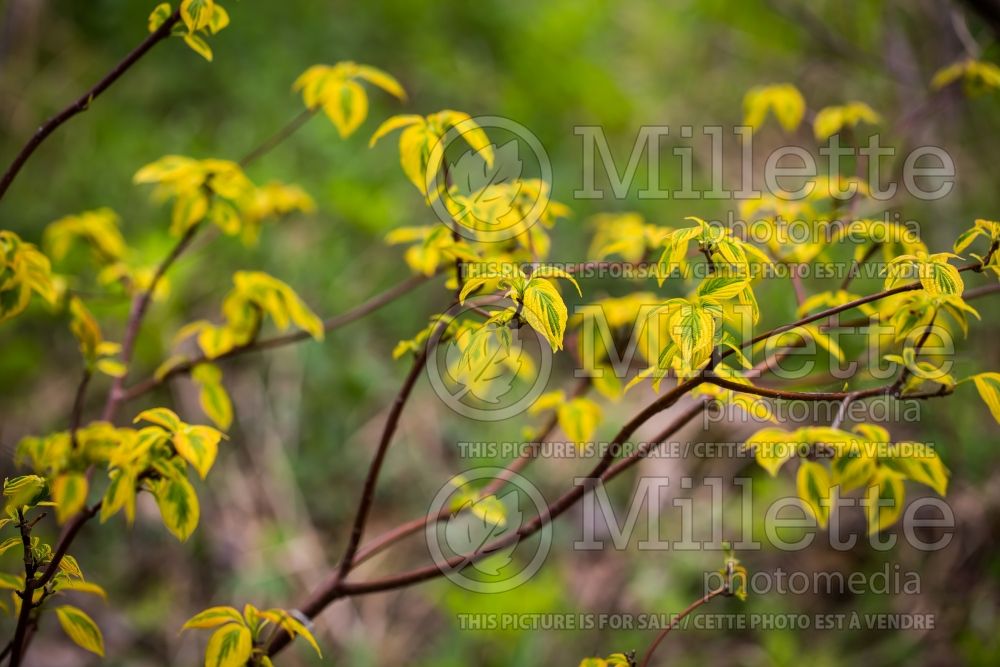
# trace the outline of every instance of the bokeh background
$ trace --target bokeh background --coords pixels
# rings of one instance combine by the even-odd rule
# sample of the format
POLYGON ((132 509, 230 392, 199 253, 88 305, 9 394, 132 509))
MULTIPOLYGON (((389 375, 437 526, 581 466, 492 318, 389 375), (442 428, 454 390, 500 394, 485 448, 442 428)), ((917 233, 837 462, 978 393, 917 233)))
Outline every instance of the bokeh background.
MULTIPOLYGON (((237 159, 301 110, 290 84, 309 65, 351 59, 397 75, 411 97, 405 106, 376 91, 366 125, 346 141, 320 116, 248 171, 259 184, 275 178, 299 183, 316 199, 318 212, 270 225, 255 248, 224 237, 196 245, 171 272, 171 297, 155 305, 138 348, 137 367, 155 368, 180 324, 215 313, 236 269, 260 269, 287 280, 321 315, 339 313, 408 276, 401 249, 384 246, 383 235, 394 227, 434 222, 399 168, 393 141, 368 150, 367 136, 383 118, 400 111, 426 113, 446 108, 511 117, 536 132, 554 164, 554 197, 569 204, 575 215, 554 229, 553 260, 583 260, 590 235, 587 217, 599 211, 639 211, 653 224, 675 225, 686 215, 722 218, 733 201, 639 200, 634 186, 625 200, 573 201, 581 182, 581 143, 575 125, 602 125, 621 163, 643 124, 735 125, 742 119, 742 94, 753 85, 789 81, 803 90, 811 109, 860 98, 885 116, 884 133, 898 147, 929 143, 948 150, 959 170, 954 194, 935 202, 893 200, 891 209, 919 222, 927 244, 941 251, 977 217, 997 218, 1000 96, 987 94, 969 100, 954 88, 930 98, 928 83, 936 70, 975 51, 995 61, 1000 9, 996 2, 718 0, 417 3, 406 0, 243 2, 226 2, 233 23, 211 41, 216 61, 208 64, 175 39, 159 46, 85 113, 57 131, 30 161, 0 206, 0 224, 37 243, 46 224, 64 215, 106 205, 117 211, 137 255, 152 263, 168 249, 168 212, 130 182, 135 169, 167 153, 237 159)), ((133 530, 119 520, 87 528, 74 551, 90 578, 109 588, 109 605, 84 601, 105 632, 110 665, 197 664, 206 636, 176 634, 186 617, 211 604, 291 605, 322 578, 340 554, 362 478, 390 401, 408 365, 389 356, 396 341, 412 336, 444 302, 439 281, 326 338, 224 366, 238 421, 207 484, 200 484, 202 523, 188 544, 180 545, 159 526, 153 503, 144 503, 133 530)), ((765 595, 715 601, 709 611, 730 613, 915 612, 935 614, 931 631, 693 630, 672 634, 659 657, 670 664, 996 664, 1000 661, 999 430, 969 386, 952 399, 924 404, 919 424, 899 424, 894 434, 936 442, 953 476, 948 500, 959 519, 952 546, 940 552, 833 550, 822 541, 800 553, 761 551, 741 555, 752 571, 881 571, 889 564, 920 573, 920 595, 765 595)), ((654 633, 621 631, 461 631, 458 613, 667 613, 679 611, 702 590, 702 574, 720 561, 719 553, 640 551, 634 537, 627 551, 573 552, 580 516, 573 512, 558 527, 545 569, 508 595, 474 595, 443 581, 335 605, 317 624, 327 663, 359 665, 575 665, 582 657, 645 647, 654 633)), ((6 0, 0 4, 0 156, 8 160, 41 121, 91 85, 142 38, 152 2, 6 0)), ((35 306, 28 316, 0 327, 0 442, 8 475, 13 448, 23 435, 64 428, 78 375, 78 354, 61 316, 35 306)), ((435 490, 457 469, 504 461, 461 459, 456 441, 518 439, 524 420, 484 425, 453 415, 422 381, 408 407, 380 484, 369 537, 424 512, 435 490)), ((753 474, 760 499, 793 493, 792 478, 765 479, 747 460, 691 459, 650 461, 646 474, 753 474)), ((996 303, 976 302, 984 317, 964 344, 957 374, 1000 368, 996 303)), ((31 651, 37 665, 97 664, 63 638, 50 620, 31 651)), ((696 184, 708 183, 708 143, 668 137, 662 146, 664 183, 677 183, 676 145, 695 146, 696 184)), ((546 494, 556 494, 591 461, 543 461, 529 473, 546 494)), ((371 562, 359 576, 395 571, 425 562, 426 549, 418 538, 371 562)), ((128 305, 121 296, 96 294, 90 302, 110 337, 119 336, 128 305)), ((179 380, 150 401, 199 415, 193 387, 179 380)), ((769 322, 783 321, 795 310, 786 285, 762 288, 769 322)), ((605 438, 651 395, 645 389, 606 409, 605 438)), ((793 143, 816 150, 808 124, 789 140, 771 123, 759 136, 759 146, 793 143)), ((706 434, 695 425, 682 439, 737 440, 745 427, 721 424, 706 434)), ((624 509, 636 480, 634 473, 613 483, 610 496, 624 509)), ((623 292, 619 285, 595 280, 583 284, 587 298, 623 292)), ((320 664, 303 646, 282 656, 280 664, 320 664)), ((87 414, 98 412, 104 386, 96 384, 87 414)), ((664 532, 676 531, 676 514, 664 512, 664 532)), ((856 284, 856 291, 877 290, 878 280, 856 284)), ((665 423, 666 414, 642 433, 649 436, 665 423)))

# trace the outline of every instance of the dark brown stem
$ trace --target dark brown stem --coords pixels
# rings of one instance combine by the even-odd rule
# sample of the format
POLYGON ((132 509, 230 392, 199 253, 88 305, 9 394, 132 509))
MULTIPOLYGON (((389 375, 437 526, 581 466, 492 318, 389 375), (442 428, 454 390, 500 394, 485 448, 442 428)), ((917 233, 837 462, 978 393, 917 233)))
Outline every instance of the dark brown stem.
MULTIPOLYGON (((188 228, 157 268, 147 289, 136 294, 133 300, 122 343, 121 358, 127 368, 131 363, 136 340, 153 295, 158 284, 167 271, 189 245, 199 230, 201 224, 196 224, 188 228)), ((123 401, 125 394, 123 389, 127 374, 114 379, 102 415, 102 420, 109 422, 113 421, 118 409, 123 401)))
POLYGON ((281 128, 255 148, 246 154, 239 162, 241 167, 245 167, 268 153, 286 140, 294 134, 307 122, 316 114, 317 108, 310 109, 306 108, 294 117, 291 121, 281 128))
POLYGON ((19 528, 22 542, 25 582, 23 591, 17 591, 18 595, 21 599, 21 603, 14 635, 11 644, 11 655, 10 666, 15 667, 20 664, 25 648, 26 633, 30 624, 31 614, 33 607, 34 592, 39 587, 39 583, 35 579, 37 564, 31 549, 31 529, 25 521, 24 513, 18 508, 17 512, 19 528))
POLYGON ((78 448, 77 436, 77 432, 81 424, 83 409, 87 390, 91 377, 91 373, 89 369, 85 369, 83 373, 75 394, 72 410, 70 418, 69 431, 71 442, 74 449, 78 448))
POLYGON ((417 354, 409 371, 391 407, 374 457, 369 467, 345 552, 335 577, 338 582, 344 579, 352 567, 374 499, 375 489, 380 472, 404 407, 415 385, 427 362, 428 356, 446 324, 442 323, 438 326, 425 347, 417 354))
POLYGON ((858 260, 852 262, 851 268, 843 280, 839 287, 839 291, 846 291, 855 278, 861 266, 869 260, 878 250, 881 246, 881 243, 875 243, 869 247, 862 257, 858 260))
POLYGON ((37 586, 44 587, 54 576, 58 572, 59 564, 68 551, 70 546, 84 524, 91 519, 96 516, 101 506, 100 501, 94 505, 81 511, 66 524, 50 560, 38 581, 37 586))
POLYGON ((649 667, 653 655, 657 648, 671 631, 686 617, 694 611, 714 598, 726 592, 726 586, 723 586, 710 592, 693 602, 679 614, 661 631, 650 645, 641 664, 641 667, 649 667))
MULTIPOLYGON (((427 282, 429 278, 423 275, 415 275, 348 311, 324 320, 324 331, 329 332, 351 323, 379 309, 427 282)), ((189 371, 195 366, 210 360, 205 355, 200 354, 171 368, 158 377, 154 376, 139 382, 124 391, 121 402, 126 403, 153 390, 171 378, 189 371)), ((211 360, 213 361, 223 360, 254 352, 281 347, 309 339, 311 335, 304 331, 297 331, 292 333, 254 341, 247 345, 237 347, 211 360)))
MULTIPOLYGON (((867 389, 850 392, 803 392, 752 386, 743 384, 721 377, 710 377, 707 382, 733 391, 777 399, 811 401, 842 401, 850 396, 852 401, 883 395, 888 395, 892 396, 896 394, 895 383, 891 385, 882 385, 867 389)), ((907 394, 902 398, 913 399, 931 398, 951 394, 952 390, 936 391, 907 394)))
POLYGON ((855 391, 856 392, 851 392, 845 396, 840 405, 837 414, 831 424, 831 428, 835 429, 839 429, 845 417, 850 404, 859 398, 859 392, 855 391))
MULTIPOLYGON (((498 551, 532 535, 565 512, 594 487, 593 483, 577 484, 550 504, 530 521, 524 524, 518 529, 484 546, 474 554, 456 556, 441 564, 434 564, 377 580, 355 584, 345 583, 340 588, 339 595, 361 595, 400 588, 444 575, 447 571, 464 568, 498 551)), ((599 463, 586 475, 586 479, 605 482, 645 457, 653 447, 642 449, 617 465, 613 465, 620 448, 641 424, 650 417, 672 406, 685 394, 703 381, 699 377, 680 384, 649 405, 646 409, 622 428, 613 440, 599 463)), ((706 401, 699 401, 673 422, 665 432, 649 442, 662 442, 704 409, 706 401)))
MULTIPOLYGON (((377 580, 355 584, 331 580, 314 593, 299 609, 309 618, 314 618, 334 600, 344 597, 379 592, 403 587, 443 575, 448 567, 466 566, 483 558, 495 551, 530 536, 558 517, 595 486, 588 484, 576 486, 551 504, 531 521, 516 531, 487 545, 471 556, 457 557, 444 566, 433 565, 377 580)), ((703 410, 709 401, 703 398, 680 415, 660 434, 650 441, 650 446, 639 449, 629 457, 612 465, 620 446, 648 417, 671 406, 685 393, 702 381, 694 378, 676 387, 653 402, 640 415, 647 415, 642 419, 637 417, 624 426, 598 465, 588 474, 589 478, 608 481, 640 461, 660 443, 669 438, 703 410)), ((281 651, 291 640, 286 634, 280 634, 269 644, 267 653, 272 656, 281 651)))
POLYGON ((1000 292, 1000 284, 992 284, 967 290, 962 295, 963 299, 967 301, 998 292, 1000 292))
MULTIPOLYGON (((410 520, 383 534, 364 545, 358 551, 354 560, 353 568, 403 539, 422 530, 431 522, 444 520, 452 514, 449 508, 443 508, 435 515, 426 515, 410 520)), ((501 472, 481 491, 480 496, 496 495, 514 474, 518 473, 532 461, 537 453, 539 447, 535 446, 515 459, 501 472)), ((545 442, 557 424, 557 416, 553 414, 543 428, 538 437, 539 443, 545 442)))
MULTIPOLYGON (((839 313, 901 293, 917 290, 922 288, 921 282, 910 283, 862 297, 846 303, 823 310, 790 323, 764 332, 740 344, 740 348, 746 348, 779 334, 809 323, 822 319, 828 318, 839 313)), ((958 268, 959 272, 974 270, 981 266, 978 261, 958 268)), ((720 355, 720 360, 724 359, 733 354, 733 350, 727 349, 720 355)))
POLYGON ((973 268, 976 272, 980 272, 984 271, 986 266, 988 265, 1000 247, 1000 242, 994 240, 991 244, 987 254, 983 257, 982 261, 977 263, 973 268))
POLYGON ((76 115, 88 109, 91 102, 99 96, 116 81, 155 45, 170 35, 172 27, 180 20, 179 10, 171 15, 158 29, 153 32, 96 84, 75 101, 41 125, 21 149, 0 179, 0 199, 2 199, 12 182, 26 162, 43 141, 60 126, 76 115))
MULTIPOLYGON (((920 352, 933 331, 935 322, 938 313, 935 311, 930 321, 917 341, 914 348, 916 354, 920 352)), ((898 395, 904 385, 912 373, 909 368, 904 367, 899 376, 889 391, 894 395, 898 395)))

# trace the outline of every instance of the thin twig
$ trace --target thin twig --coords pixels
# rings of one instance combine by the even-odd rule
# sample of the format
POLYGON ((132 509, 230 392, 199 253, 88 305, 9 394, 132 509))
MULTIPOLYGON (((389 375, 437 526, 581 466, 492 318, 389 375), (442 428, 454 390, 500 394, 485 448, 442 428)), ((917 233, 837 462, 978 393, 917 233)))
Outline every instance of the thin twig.
POLYGON ((839 287, 839 291, 846 291, 856 277, 860 272, 860 267, 868 261, 877 251, 881 247, 881 243, 876 242, 872 244, 866 251, 862 257, 858 260, 853 260, 851 267, 839 287))
POLYGON ((375 489, 380 472, 403 410, 437 340, 446 325, 444 320, 437 327, 422 350, 417 354, 409 371, 391 407, 374 457, 369 467, 347 545, 336 575, 338 582, 344 579, 352 567, 374 499, 375 489))
POLYGON ((299 113, 289 122, 255 148, 248 152, 239 162, 241 167, 245 167, 268 153, 286 140, 294 134, 309 120, 316 114, 317 108, 306 108, 299 113))
MULTIPOLYGON (((160 281, 167 271, 189 245, 201 227, 200 223, 188 228, 157 268, 147 288, 137 293, 133 300, 122 343, 121 359, 127 368, 131 363, 137 337, 156 288, 160 281)), ((112 422, 125 396, 123 388, 127 373, 114 379, 102 415, 102 420, 112 422)))
POLYGON ((88 109, 91 103, 116 81, 155 45, 169 36, 173 27, 180 19, 180 13, 178 9, 158 29, 153 32, 96 84, 75 101, 41 125, 21 149, 0 179, 0 199, 2 199, 12 182, 26 162, 43 141, 55 130, 74 116, 88 109))
MULTIPOLYGON (((530 522, 524 525, 520 529, 481 548, 477 553, 470 556, 459 556, 441 567, 433 565, 382 579, 355 584, 344 582, 334 585, 333 579, 313 593, 298 609, 309 618, 314 618, 335 600, 343 597, 373 593, 399 588, 443 575, 448 569, 460 565, 464 567, 482 559, 497 550, 530 536, 565 512, 577 501, 594 488, 591 483, 576 486, 552 503, 530 522)), ((639 449, 627 458, 612 465, 621 443, 611 445, 605 456, 587 477, 606 482, 642 460, 657 445, 666 440, 704 410, 709 401, 703 398, 676 418, 663 432, 650 441, 649 447, 639 449)), ((672 405, 686 390, 679 386, 655 401, 642 414, 652 411, 658 405, 672 405)), ((290 638, 284 633, 277 636, 268 646, 267 654, 272 657, 290 643, 290 638)), ((629 437, 638 425, 638 417, 627 424, 616 439, 629 437)), ((688 381, 692 389, 695 383, 688 381)))
MULTIPOLYGON (((463 568, 495 552, 533 534, 563 513, 586 493, 588 485, 578 485, 549 505, 532 520, 515 531, 484 546, 474 554, 457 556, 442 564, 436 564, 366 582, 348 583, 338 576, 333 577, 310 596, 300 609, 307 617, 313 618, 332 602, 342 597, 367 594, 397 589, 440 576, 450 568, 463 568)), ((742 385, 722 378, 697 376, 679 384, 672 390, 654 401, 626 424, 612 442, 605 455, 587 477, 605 481, 618 474, 645 455, 646 449, 616 464, 614 460, 623 442, 633 434, 636 429, 654 415, 668 408, 697 385, 707 381, 729 389, 778 398, 788 398, 800 400, 842 400, 847 397, 847 392, 788 392, 742 385)), ((896 294, 919 289, 920 283, 912 283, 857 299, 849 303, 834 307, 764 333, 751 342, 757 342, 791 329, 896 294)), ((274 655, 287 645, 291 639, 283 633, 268 645, 268 655, 274 655)), ((678 428, 703 410, 708 401, 702 399, 677 422, 678 428)), ((856 398, 888 394, 890 385, 853 392, 856 398)), ((944 395, 949 391, 937 391, 909 395, 905 398, 929 398, 944 395)), ((958 269, 962 271, 973 269, 979 263, 958 269)))
MULTIPOLYGON (((913 282, 856 299, 846 303, 817 312, 785 325, 780 326, 764 332, 740 344, 741 348, 749 347, 774 336, 798 327, 821 319, 828 318, 839 313, 898 294, 921 289, 923 285, 919 282, 913 282)), ((978 261, 958 268, 958 272, 981 270, 982 264, 978 261)), ((735 353, 733 349, 727 349, 720 356, 720 361, 735 353)))
POLYGON ((20 609, 14 634, 11 645, 11 652, 10 667, 17 667, 20 663, 26 646, 25 636, 30 623, 31 614, 34 604, 34 591, 38 589, 39 585, 35 578, 37 566, 31 547, 31 528, 26 524, 23 512, 17 509, 18 522, 22 543, 25 580, 23 591, 16 592, 21 599, 20 609))
MULTIPOLYGON (((412 276, 351 309, 343 313, 326 319, 323 324, 325 332, 329 332, 351 323, 381 308, 430 280, 427 276, 421 275, 412 276)), ((126 403, 151 391, 173 377, 187 372, 199 364, 210 360, 206 355, 200 354, 174 366, 158 376, 152 376, 133 385, 124 391, 121 402, 126 403)), ((312 338, 307 331, 297 331, 288 334, 257 340, 247 345, 239 346, 211 359, 211 361, 218 361, 232 358, 246 354, 285 346, 312 338)))
MULTIPOLYGON (((926 327, 920 337, 915 344, 914 349, 915 355, 918 354, 925 344, 934 330, 937 311, 935 311, 926 327)), ((907 367, 904 367, 899 376, 890 389, 891 394, 898 396, 904 385, 913 372, 907 367)))
POLYGON ((648 648, 640 667, 648 667, 651 663, 652 656, 658 647, 670 632, 678 626, 681 621, 691 613, 714 598, 726 592, 727 586, 722 586, 708 593, 693 602, 672 620, 657 636, 648 648))
POLYGON ((850 404, 852 403, 860 397, 860 392, 856 391, 847 394, 842 401, 839 407, 837 414, 831 424, 831 428, 835 429, 839 429, 845 417, 850 404))
POLYGON ((74 449, 78 448, 77 436, 77 432, 81 424, 83 407, 85 401, 86 393, 91 377, 91 371, 85 368, 75 394, 70 420, 69 429, 70 439, 74 449))

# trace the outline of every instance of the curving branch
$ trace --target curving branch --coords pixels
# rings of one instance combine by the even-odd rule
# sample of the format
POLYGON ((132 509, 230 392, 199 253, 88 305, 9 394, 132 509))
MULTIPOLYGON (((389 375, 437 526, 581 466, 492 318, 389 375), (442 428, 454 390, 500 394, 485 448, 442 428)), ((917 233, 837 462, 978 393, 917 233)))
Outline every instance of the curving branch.
MULTIPOLYGON (((304 331, 297 331, 287 334, 253 341, 245 345, 239 346, 211 359, 202 353, 171 368, 162 374, 152 376, 135 384, 124 390, 121 402, 126 403, 153 390, 175 376, 188 372, 194 367, 201 363, 228 359, 246 354, 285 346, 310 339, 311 335, 304 331)), ((431 279, 421 274, 412 276, 357 306, 343 313, 324 320, 324 331, 329 332, 351 323, 379 309, 427 282, 431 279)))
MULTIPOLYGON (((188 228, 157 268, 147 289, 143 290, 136 294, 133 300, 122 344, 121 358, 127 368, 131 362, 137 337, 156 288, 167 271, 190 244, 200 228, 201 224, 196 224, 188 228)), ((123 390, 126 374, 114 379, 102 413, 102 421, 113 421, 118 409, 123 401, 125 394, 123 390)))
POLYGON ((369 467, 345 552, 335 576, 337 584, 344 579, 354 564, 355 558, 374 499, 375 489, 380 472, 404 407, 440 336, 447 325, 443 319, 437 326, 424 347, 416 356, 410 369, 393 403, 388 416, 374 457, 369 467))
POLYGON ((180 11, 176 10, 159 28, 153 32, 99 81, 71 104, 42 124, 22 148, 0 178, 0 198, 1 200, 21 169, 37 148, 60 126, 76 115, 87 110, 92 102, 114 83, 154 46, 170 35, 173 27, 180 19, 180 11))
POLYGON ((950 394, 954 391, 942 385, 940 390, 924 392, 917 392, 898 396, 898 389, 896 383, 874 387, 868 389, 842 392, 803 392, 760 387, 742 384, 725 378, 713 376, 706 380, 707 382, 733 391, 760 396, 768 398, 819 402, 824 401, 852 401, 883 395, 895 396, 905 399, 926 399, 950 394))
POLYGON ((319 107, 305 109, 298 114, 289 122, 240 159, 239 166, 245 167, 268 153, 293 135, 315 115, 319 107))
POLYGON ((648 667, 656 650, 669 633, 678 626, 682 620, 694 611, 714 598, 727 592, 727 587, 725 585, 711 591, 693 602, 673 619, 657 636, 648 648, 640 667, 648 667))
MULTIPOLYGON (((764 396, 794 400, 838 400, 844 403, 877 395, 895 396, 894 385, 886 385, 850 392, 798 392, 752 387, 709 375, 706 370, 699 375, 679 383, 673 389, 654 401, 622 427, 599 462, 586 477, 604 482, 608 481, 635 464, 703 410, 713 399, 703 397, 674 421, 666 430, 631 456, 616 462, 620 448, 648 419, 675 404, 678 400, 700 384, 707 382, 730 389, 764 396)), ((454 557, 442 565, 434 564, 367 582, 351 583, 344 580, 353 567, 342 560, 338 572, 312 594, 298 610, 313 619, 331 603, 340 598, 398 589, 441 576, 450 569, 461 569, 497 551, 532 535, 566 511, 589 491, 592 486, 579 485, 566 492, 518 530, 486 545, 472 555, 454 557)), ((744 343, 744 347, 800 326, 897 294, 922 288, 917 282, 879 292, 820 312, 765 332, 751 341, 744 343)), ((374 541, 370 548, 361 552, 367 558, 398 540, 417 531, 436 517, 422 517, 402 525, 374 541)), ((267 655, 274 655, 288 645, 290 638, 286 633, 278 633, 267 647, 267 655)), ((902 397, 908 399, 932 398, 952 393, 946 386, 937 391, 913 393, 902 397)), ((975 270, 982 265, 978 262, 960 268, 959 271, 975 270)), ((754 370, 770 370, 771 360, 766 360, 754 370)), ((579 270, 589 269, 594 263, 585 263, 573 267, 579 270)), ((998 290, 981 290, 975 297, 998 290)), ((728 350, 720 356, 725 357, 734 352, 728 350)))
MULTIPOLYGON (((518 529, 484 546, 473 555, 454 557, 441 566, 434 564, 381 579, 354 584, 332 577, 311 595, 299 609, 307 617, 314 618, 336 599, 400 588, 444 575, 449 569, 461 569, 488 556, 498 550, 516 543, 534 534, 566 511, 593 488, 593 484, 576 485, 546 507, 543 511, 518 529)), ((685 394, 703 381, 701 378, 694 378, 678 385, 654 401, 621 429, 598 464, 585 476, 589 479, 604 481, 609 480, 643 458, 652 448, 643 448, 621 462, 627 465, 613 465, 622 445, 649 417, 662 411, 673 405, 685 394)), ((667 439, 703 410, 709 401, 703 398, 682 414, 662 433, 650 442, 658 443, 667 439)), ((291 641, 287 633, 278 633, 268 646, 267 655, 276 655, 291 641)))
MULTIPOLYGON (((829 318, 842 312, 898 294, 921 289, 923 285, 919 282, 913 282, 890 289, 874 293, 837 306, 832 307, 801 318, 795 321, 764 332, 740 344, 741 348, 749 347, 777 335, 819 320, 829 318)), ((958 272, 975 271, 981 271, 986 262, 977 261, 958 268, 958 272)), ((719 361, 735 353, 733 349, 727 349, 720 356, 719 361)))

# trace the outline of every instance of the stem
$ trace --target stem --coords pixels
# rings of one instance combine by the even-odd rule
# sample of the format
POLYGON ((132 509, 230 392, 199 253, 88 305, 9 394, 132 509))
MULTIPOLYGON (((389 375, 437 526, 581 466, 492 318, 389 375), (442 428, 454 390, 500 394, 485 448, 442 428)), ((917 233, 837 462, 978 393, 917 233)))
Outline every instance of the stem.
POLYGON ((316 114, 318 107, 316 108, 306 108, 294 117, 291 121, 281 128, 255 148, 246 154, 239 162, 241 167, 245 167, 268 153, 283 142, 290 137, 316 114))
POLYGON ((874 243, 864 254, 860 259, 852 262, 852 266, 847 275, 839 286, 839 291, 846 291, 855 278, 861 266, 871 258, 878 250, 881 246, 881 243, 874 243))
POLYGON ((85 368, 80 382, 77 388, 73 404, 70 420, 69 430, 71 442, 74 449, 78 449, 77 432, 81 424, 83 408, 87 389, 91 378, 91 374, 90 370, 85 368))
POLYGON ((85 523, 96 516, 101 506, 100 501, 93 506, 81 510, 64 528, 51 559, 37 582, 37 587, 44 587, 58 571, 59 564, 68 551, 71 544, 85 523))
MULTIPOLYGON (((299 609, 309 618, 315 618, 331 603, 339 598, 400 588, 445 574, 443 569, 432 565, 398 575, 359 584, 337 583, 332 579, 314 593, 299 609)), ((494 551, 533 534, 559 516, 592 489, 594 485, 580 485, 567 492, 544 510, 531 522, 516 532, 485 546, 471 557, 459 557, 458 562, 467 565, 479 560, 494 551)), ((657 446, 685 425, 705 408, 710 400, 702 399, 679 416, 659 435, 650 441, 650 447, 638 450, 629 457, 613 465, 605 463, 606 455, 587 477, 608 481, 637 463, 657 446)), ((668 407, 695 384, 689 380, 690 387, 682 389, 685 385, 679 385, 649 406, 647 411, 658 405, 668 407)), ((273 656, 282 650, 291 641, 287 634, 281 633, 268 645, 267 654, 273 656)), ((623 428, 616 440, 628 437, 634 429, 633 420, 623 428)), ((617 452, 618 447, 613 444, 608 450, 617 452)))
MULTIPOLYGON (((418 517, 396 527, 361 547, 355 556, 353 568, 403 539, 422 530, 431 522, 444 520, 452 514, 448 508, 443 508, 438 514, 418 517)), ((494 495, 501 490, 514 474, 518 473, 533 460, 538 451, 538 447, 534 447, 529 451, 524 453, 513 461, 486 486, 481 493, 482 496, 494 495)), ((538 437, 539 443, 545 442, 558 423, 557 417, 553 414, 538 437)), ((462 511, 468 506, 463 506, 462 511)))
POLYGON ((727 591, 725 585, 710 592, 693 602, 672 620, 657 636, 648 648, 640 667, 648 667, 651 663, 652 656, 658 647, 666 637, 684 618, 704 604, 727 591))
POLYGON ((26 162, 43 141, 55 130, 74 116, 88 109, 92 101, 98 97, 150 50, 156 44, 170 35, 172 27, 180 20, 180 13, 178 9, 158 29, 153 32, 96 84, 72 103, 40 126, 19 152, 0 179, 0 199, 2 199, 12 182, 26 162))
POLYGON ((11 645, 11 654, 10 667, 16 667, 20 664, 25 647, 25 636, 30 623, 30 618, 33 607, 34 592, 38 586, 35 577, 37 566, 31 548, 30 526, 26 524, 23 512, 19 508, 17 512, 19 528, 22 542, 25 582, 23 591, 17 592, 21 599, 21 603, 14 635, 11 645))
MULTIPOLYGON (((467 556, 459 555, 450 559, 442 566, 435 564, 376 581, 344 586, 343 590, 352 594, 375 592, 405 586, 444 575, 445 569, 461 569, 497 551, 533 534, 567 510, 588 491, 587 484, 575 486, 549 505, 529 522, 523 525, 519 529, 484 546, 474 554, 467 556)), ((596 466, 585 477, 597 481, 611 467, 622 445, 648 418, 670 407, 685 394, 704 380, 695 378, 679 384, 651 404, 622 428, 596 466)))
POLYGON ((369 467, 347 546, 336 576, 338 582, 344 579, 352 567, 373 502, 377 480, 406 402, 411 394, 416 382, 424 368, 437 337, 441 334, 445 325, 441 323, 436 329, 421 352, 415 357, 409 373, 406 377, 393 403, 388 416, 374 457, 369 467))
MULTIPOLYGON (((809 323, 832 316, 845 311, 904 292, 917 290, 923 288, 920 282, 914 282, 879 292, 836 306, 827 309, 799 319, 791 323, 774 328, 740 344, 740 348, 746 348, 771 337, 809 323)), ((982 265, 978 261, 959 268, 958 272, 974 271, 982 265)), ((732 349, 727 349, 720 355, 720 361, 734 353, 732 349)))
MULTIPOLYGON (((937 311, 935 311, 921 336, 915 344, 914 350, 915 354, 919 353, 933 331, 935 322, 937 315, 937 311)), ((900 373, 899 377, 892 386, 890 390, 893 395, 898 395, 906 381, 910 377, 911 373, 909 368, 904 367, 900 373)))
POLYGON ((831 428, 835 429, 839 429, 845 417, 850 404, 859 398, 859 392, 852 392, 845 396, 838 410, 838 412, 831 424, 831 428))
MULTIPOLYGON (((196 224, 188 228, 158 267, 147 289, 137 293, 133 300, 123 340, 121 358, 127 368, 131 363, 135 344, 141 325, 152 299, 153 294, 159 282, 171 266, 189 245, 200 228, 200 224, 196 224)), ((114 379, 102 415, 102 420, 112 422, 125 396, 123 389, 127 374, 114 379)))
MULTIPOLYGON (((423 275, 415 275, 379 294, 350 310, 338 315, 331 317, 324 321, 324 331, 329 332, 351 323, 379 309, 427 282, 429 278, 423 275)), ((160 376, 152 376, 124 390, 121 402, 126 403, 153 390, 171 378, 189 371, 195 366, 209 360, 204 354, 200 354, 171 368, 160 376)), ((281 347, 311 338, 310 334, 304 331, 297 331, 292 333, 254 341, 247 345, 234 348, 211 360, 217 361, 231 358, 254 352, 281 347)))

